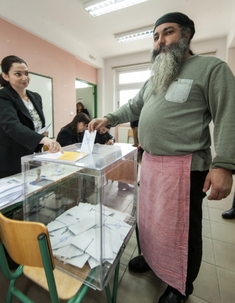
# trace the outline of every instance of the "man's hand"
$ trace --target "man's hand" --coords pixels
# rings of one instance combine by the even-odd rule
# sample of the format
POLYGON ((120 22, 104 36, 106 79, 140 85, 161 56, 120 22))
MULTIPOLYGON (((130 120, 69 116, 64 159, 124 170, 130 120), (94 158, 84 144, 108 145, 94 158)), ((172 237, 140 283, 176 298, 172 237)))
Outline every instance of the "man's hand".
POLYGON ((94 132, 92 131, 97 130, 101 128, 101 127, 105 127, 106 125, 110 124, 109 120, 106 118, 96 118, 92 120, 91 121, 88 125, 88 128, 89 132, 94 132))
POLYGON ((203 192, 207 192, 211 187, 211 191, 207 199, 210 200, 220 200, 227 197, 230 194, 232 186, 233 180, 232 175, 232 171, 222 168, 212 168, 207 175, 204 183, 203 192))

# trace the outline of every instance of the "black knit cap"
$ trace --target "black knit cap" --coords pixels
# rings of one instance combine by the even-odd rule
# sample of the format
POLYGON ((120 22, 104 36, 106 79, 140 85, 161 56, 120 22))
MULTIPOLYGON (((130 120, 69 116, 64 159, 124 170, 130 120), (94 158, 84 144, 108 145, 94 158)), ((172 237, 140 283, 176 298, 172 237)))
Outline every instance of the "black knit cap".
POLYGON ((154 29, 154 31, 156 27, 164 23, 176 23, 183 26, 190 28, 191 32, 190 41, 193 37, 195 32, 194 22, 190 19, 185 14, 178 12, 173 12, 164 15, 157 20, 155 24, 154 29))

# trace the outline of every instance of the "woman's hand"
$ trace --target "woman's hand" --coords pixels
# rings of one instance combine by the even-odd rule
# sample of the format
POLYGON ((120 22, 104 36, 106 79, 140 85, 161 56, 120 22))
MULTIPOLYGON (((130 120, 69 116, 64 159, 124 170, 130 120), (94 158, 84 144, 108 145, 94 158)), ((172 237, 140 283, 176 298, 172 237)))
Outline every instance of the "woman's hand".
POLYGON ((49 152, 54 153, 59 151, 63 153, 63 150, 59 143, 54 140, 51 139, 47 137, 44 137, 40 142, 40 144, 42 144, 48 147, 49 151, 49 152))
POLYGON ((110 139, 110 141, 109 139, 106 143, 106 145, 113 145, 114 143, 114 141, 110 139))

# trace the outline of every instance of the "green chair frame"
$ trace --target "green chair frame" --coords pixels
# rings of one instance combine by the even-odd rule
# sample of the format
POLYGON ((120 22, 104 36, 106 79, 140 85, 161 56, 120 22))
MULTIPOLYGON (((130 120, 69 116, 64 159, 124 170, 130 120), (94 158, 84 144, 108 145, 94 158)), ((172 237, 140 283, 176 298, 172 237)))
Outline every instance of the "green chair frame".
MULTIPOLYGON (((3 220, 8 223, 10 228, 10 224, 28 224, 28 228, 33 228, 36 226, 41 225, 42 227, 43 224, 35 222, 28 222, 20 221, 9 219, 5 217, 0 213, 0 265, 3 273, 6 279, 10 280, 6 299, 6 303, 11 303, 14 296, 22 302, 27 303, 33 303, 33 301, 28 297, 20 290, 15 286, 17 279, 22 276, 23 272, 24 265, 28 264, 21 265, 13 272, 9 269, 8 262, 6 256, 5 250, 8 246, 7 235, 4 234, 4 228, 2 228, 2 222, 3 220)), ((59 303, 60 301, 58 294, 53 271, 54 265, 53 258, 51 254, 50 240, 47 231, 45 233, 41 233, 37 235, 37 239, 38 245, 40 251, 42 262, 44 268, 50 295, 51 302, 55 303, 59 303)), ((118 284, 119 269, 120 265, 120 261, 118 261, 115 270, 114 275, 113 290, 113 294, 111 295, 109 284, 105 285, 105 290, 108 303, 116 303, 118 284)), ((89 288, 87 284, 91 283, 93 279, 91 274, 82 285, 74 297, 71 298, 66 302, 71 303, 81 303, 89 288)), ((16 241, 24 246, 24 239, 16 241)), ((16 263, 19 260, 15 260, 10 251, 8 251, 9 254, 16 263)), ((45 230, 47 228, 44 226, 45 230)))

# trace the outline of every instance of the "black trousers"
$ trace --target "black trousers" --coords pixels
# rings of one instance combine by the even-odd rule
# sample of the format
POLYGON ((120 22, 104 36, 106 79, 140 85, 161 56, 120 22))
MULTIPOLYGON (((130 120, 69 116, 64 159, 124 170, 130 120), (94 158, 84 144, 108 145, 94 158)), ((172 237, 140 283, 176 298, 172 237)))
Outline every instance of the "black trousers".
MULTIPOLYGON (((202 204, 203 198, 207 195, 202 192, 203 187, 206 176, 208 173, 208 171, 202 171, 204 172, 196 171, 191 171, 190 204, 190 218, 189 231, 188 254, 188 266, 187 270, 186 291, 187 296, 193 293, 193 282, 196 278, 199 272, 202 256, 202 204)), ((172 292, 178 295, 181 295, 178 291, 171 287, 170 287, 172 292)))

